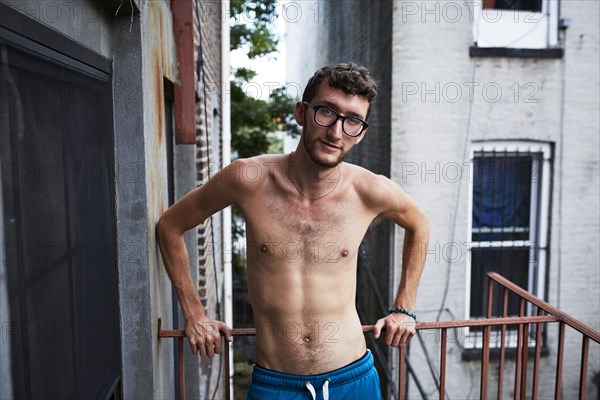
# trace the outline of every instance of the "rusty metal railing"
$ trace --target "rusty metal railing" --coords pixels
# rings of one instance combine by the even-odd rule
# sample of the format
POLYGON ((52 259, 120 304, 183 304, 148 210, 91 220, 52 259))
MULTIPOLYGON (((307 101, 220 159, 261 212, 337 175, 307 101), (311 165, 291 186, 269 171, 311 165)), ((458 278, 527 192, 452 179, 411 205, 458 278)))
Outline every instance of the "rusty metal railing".
MULTIPOLYGON (((445 399, 446 358, 447 330, 452 328, 483 327, 480 384, 480 399, 487 399, 490 346, 490 333, 492 327, 499 326, 501 330, 499 356, 499 368, 497 398, 503 398, 503 385, 505 361, 507 326, 517 325, 516 363, 514 385, 514 399, 526 399, 527 379, 529 324, 536 325, 531 399, 538 399, 539 373, 542 338, 542 324, 559 323, 559 330, 554 399, 561 399, 562 373, 564 354, 565 326, 568 325, 583 335, 579 383, 579 399, 586 399, 585 387, 586 383, 589 348, 589 338, 600 344, 600 333, 530 293, 498 274, 491 271, 489 274, 487 319, 437 322, 426 322, 417 324, 417 330, 428 330, 437 329, 441 330, 440 378, 439 399, 445 399), (494 282, 503 288, 502 318, 492 318, 494 282), (508 317, 508 296, 510 291, 519 298, 519 317, 508 317), (537 306, 537 316, 525 316, 526 302, 537 306)), ((405 348, 400 348, 399 398, 404 400, 404 357, 405 348)))
MULTIPOLYGON (((498 274, 491 272, 489 274, 487 319, 445 321, 441 322, 421 322, 416 324, 416 330, 441 330, 439 399, 444 400, 446 393, 446 363, 447 333, 448 329, 471 327, 483 327, 480 384, 480 399, 487 399, 490 346, 490 333, 492 327, 500 327, 501 331, 499 358, 499 368, 497 398, 503 398, 503 387, 507 326, 517 325, 516 363, 514 385, 514 399, 526 399, 527 378, 529 325, 536 324, 536 330, 531 399, 538 399, 539 373, 543 324, 559 323, 559 330, 554 399, 560 400, 562 387, 562 371, 564 356, 565 326, 569 326, 583 335, 579 383, 579 399, 585 400, 586 396, 585 390, 587 374, 589 343, 590 339, 600 344, 600 333, 530 293, 498 274), (494 318, 492 316, 494 282, 503 288, 502 316, 494 318), (508 317, 508 297, 510 291, 519 297, 519 316, 508 317), (537 316, 525 316, 526 302, 537 306, 537 316)), ((185 388, 184 375, 184 360, 183 353, 185 334, 184 330, 163 330, 159 319, 159 338, 177 338, 179 369, 178 379, 180 399, 184 399, 185 388)), ((406 383, 405 364, 405 347, 400 347, 398 386, 399 399, 404 400, 406 383)), ((227 384, 225 385, 226 399, 230 399, 229 342, 224 339, 222 348, 227 384)), ((246 329, 232 329, 232 336, 253 336, 257 331, 253 328, 246 329)), ((374 324, 361 327, 365 333, 374 331, 374 324)))

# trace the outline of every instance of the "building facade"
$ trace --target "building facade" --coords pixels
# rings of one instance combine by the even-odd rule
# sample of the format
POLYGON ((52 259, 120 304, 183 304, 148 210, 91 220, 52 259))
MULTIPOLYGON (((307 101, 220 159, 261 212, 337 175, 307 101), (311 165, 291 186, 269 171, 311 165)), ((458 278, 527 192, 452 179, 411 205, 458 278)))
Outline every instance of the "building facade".
MULTIPOLYGON (((67 2, 37 1, 0 1, 1 98, 2 224, 2 258, 0 277, 2 333, 0 365, 3 398, 177 398, 177 353, 172 339, 158 339, 159 319, 166 330, 182 327, 181 315, 156 243, 154 228, 158 219, 170 204, 204 181, 214 166, 229 161, 228 108, 223 99, 224 76, 228 75, 228 30, 226 24, 227 2, 164 1, 94 1, 67 2)), ((193 277, 209 315, 226 319, 225 256, 211 243, 226 243, 229 223, 224 212, 193 231, 187 232, 185 238, 193 277)), ((200 366, 197 357, 185 351, 187 398, 222 398, 227 380, 219 360, 205 361, 200 366)))
MULTIPOLYGON (((597 2, 547 0, 507 2, 501 0, 477 2, 425 2, 403 1, 384 2, 330 1, 306 4, 298 12, 288 9, 288 78, 305 83, 312 72, 324 64, 351 61, 370 67, 384 96, 374 104, 374 123, 351 160, 392 178, 425 209, 431 219, 431 238, 415 311, 421 321, 476 319, 485 315, 486 272, 495 271, 596 329, 600 327, 599 208, 599 90, 599 7, 597 2)), ((478 398, 481 331, 455 330, 448 348, 447 389, 451 397, 478 398)), ((409 351, 408 397, 419 398, 437 392, 440 337, 424 333, 413 339, 409 351)), ((388 228, 390 239, 380 236, 371 248, 371 235, 366 238, 364 259, 377 258, 376 265, 372 270, 378 286, 387 288, 382 304, 375 306, 383 313, 390 303, 401 267, 402 231, 388 228)), ((567 334, 563 396, 577 396, 581 336, 567 334)), ((548 358, 540 373, 540 398, 552 395, 558 330, 552 326, 544 333, 543 356, 548 358)), ((598 347, 591 347, 587 389, 591 398, 598 391, 593 382, 600 369, 598 347)), ((372 294, 359 271, 359 310, 372 294)), ((386 356, 387 369, 393 377, 398 355, 393 350, 386 356)), ((506 362, 504 377, 514 377, 514 360, 506 362)), ((518 304, 509 300, 509 316, 518 314, 518 304)), ((505 393, 512 395, 512 378, 505 378, 505 393)), ((378 317, 374 311, 363 323, 373 323, 378 317)), ((507 346, 514 346, 515 338, 509 331, 507 346)), ((489 373, 497 378, 497 368, 489 373)))

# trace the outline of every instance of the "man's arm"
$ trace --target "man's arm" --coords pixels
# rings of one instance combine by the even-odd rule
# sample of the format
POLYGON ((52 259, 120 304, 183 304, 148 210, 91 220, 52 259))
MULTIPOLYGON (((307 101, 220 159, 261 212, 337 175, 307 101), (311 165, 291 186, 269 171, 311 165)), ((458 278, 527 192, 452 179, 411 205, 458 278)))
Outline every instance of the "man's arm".
MULTIPOLYGON (((417 290, 424 265, 429 238, 429 219, 420 207, 396 184, 386 179, 384 192, 388 192, 388 210, 381 214, 405 229, 405 233, 402 260, 402 274, 396 297, 392 307, 401 308, 410 312, 414 312, 417 290)), ((382 329, 386 329, 386 344, 394 346, 405 345, 415 333, 415 320, 409 315, 402 313, 393 313, 377 321, 374 331, 375 339, 379 338, 382 329)))
POLYGON ((157 239, 166 269, 173 285, 184 314, 186 335, 193 353, 211 357, 221 352, 221 344, 220 331, 225 334, 226 340, 230 340, 230 328, 220 321, 214 321, 207 317, 192 280, 189 268, 188 256, 183 237, 184 232, 197 226, 214 213, 235 202, 235 196, 239 189, 235 184, 239 182, 235 175, 235 165, 231 164, 202 186, 193 190, 173 205, 162 215, 157 224, 156 231, 157 239))

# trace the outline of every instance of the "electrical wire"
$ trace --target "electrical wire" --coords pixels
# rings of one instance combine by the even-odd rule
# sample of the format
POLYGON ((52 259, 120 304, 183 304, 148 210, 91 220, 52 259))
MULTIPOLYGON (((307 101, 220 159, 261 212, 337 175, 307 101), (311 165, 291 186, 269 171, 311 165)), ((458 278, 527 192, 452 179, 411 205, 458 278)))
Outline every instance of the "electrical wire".
MULTIPOLYGON (((132 31, 134 15, 134 11, 133 0, 129 0, 130 5, 131 9, 131 13, 130 24, 129 32, 131 32, 132 31)), ((115 16, 117 16, 123 4, 123 0, 121 0, 121 1, 115 13, 115 16)))
MULTIPOLYGON (((425 356, 426 362, 430 371, 430 373, 434 381, 436 388, 428 394, 429 396, 436 392, 440 390, 440 379, 437 373, 436 374, 436 369, 433 361, 425 344, 420 332, 417 330, 416 335, 421 346, 423 352, 425 356)), ((446 394, 446 398, 450 399, 450 397, 446 394)))
MULTIPOLYGON (((388 367, 386 362, 382 361, 387 361, 384 355, 382 355, 380 350, 373 336, 374 335, 367 335, 367 339, 371 345, 371 349, 373 349, 374 356, 378 359, 385 375, 388 381, 389 382, 393 382, 393 378, 391 372, 388 367)), ((397 400, 398 398, 398 391, 395 385, 390 385, 392 392, 392 399, 397 400)), ((361 319, 363 319, 363 314, 361 310, 357 310, 359 314, 361 319)))
MULTIPOLYGON (((437 323, 440 319, 442 312, 447 309, 445 306, 449 290, 451 280, 452 264, 452 259, 447 260, 446 279, 442 301, 437 311, 435 320, 437 323)), ((460 179, 458 185, 452 218, 452 222, 450 225, 450 243, 454 243, 455 239, 456 227, 462 187, 462 179, 460 179)), ((417 332, 417 336, 421 345, 426 361, 435 384, 439 392, 440 387, 439 378, 435 372, 434 363, 426 347, 420 334, 417 332)), ((467 153, 469 143, 473 106, 474 101, 469 101, 469 106, 462 153, 461 160, 465 160, 467 153)), ((472 60, 472 65, 471 82, 475 82, 477 66, 476 62, 472 60)), ((446 392, 446 396, 449 400, 450 397, 446 392)))
MULTIPOLYGON (((359 260, 358 266, 362 271, 366 272, 368 282, 373 290, 373 294, 375 295, 380 311, 382 315, 386 315, 386 307, 380 290, 378 290, 376 280, 371 269, 364 265, 360 260, 366 259, 364 247, 361 247, 359 251, 359 260)), ((372 341, 375 356, 376 356, 383 368, 389 382, 393 382, 393 379, 386 366, 387 360, 384 355, 382 355, 372 337, 368 336, 372 341)), ((409 363, 408 358, 408 351, 405 357, 405 359, 408 374, 412 376, 419 392, 423 398, 428 398, 419 379, 409 363)), ((395 387, 392 387, 392 394, 394 398, 399 398, 395 387)), ((363 315, 358 308, 361 320, 364 321, 363 315)))
POLYGON ((409 374, 413 379, 417 388, 423 400, 428 400, 428 396, 425 392, 425 391, 416 375, 414 369, 410 363, 408 356, 405 360, 406 367, 409 374))
MULTIPOLYGON (((463 179, 460 179, 458 183, 457 193, 452 218, 452 222, 450 225, 450 236, 451 240, 450 243, 454 243, 456 230, 456 223, 457 219, 462 187, 462 183, 463 179)), ((452 268, 452 259, 448 259, 446 275, 447 277, 441 304, 438 310, 438 313, 435 320, 438 322, 440 318, 441 314, 444 309, 449 289, 452 268)), ((465 160, 469 143, 470 135, 470 129, 472 117, 473 105, 474 101, 469 101, 469 107, 467 119, 465 135, 463 143, 463 148, 461 160, 465 160)), ((472 60, 472 67, 471 82, 475 82, 477 66, 476 62, 472 60)))
MULTIPOLYGON (((557 272, 557 307, 561 308, 561 291, 562 269, 562 239, 563 215, 562 211, 563 207, 563 197, 564 187, 563 182, 564 172, 564 136, 565 114, 566 84, 566 57, 563 55, 561 62, 561 89, 560 112, 560 125, 559 140, 560 142, 558 158, 559 157, 558 165, 559 163, 558 182, 559 180, 558 200, 559 204, 558 211, 558 221, 559 227, 558 231, 557 272)), ((563 29, 560 38, 563 50, 566 54, 566 30, 563 29)))

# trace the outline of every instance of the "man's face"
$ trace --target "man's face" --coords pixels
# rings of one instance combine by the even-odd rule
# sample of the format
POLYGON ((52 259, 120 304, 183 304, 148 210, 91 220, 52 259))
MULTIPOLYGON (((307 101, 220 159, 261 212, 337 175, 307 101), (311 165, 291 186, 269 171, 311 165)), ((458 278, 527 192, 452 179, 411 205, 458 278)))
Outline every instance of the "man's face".
MULTIPOLYGON (((306 151, 314 163, 322 167, 333 168, 343 161, 354 145, 359 143, 365 135, 366 129, 357 137, 351 137, 345 134, 342 129, 342 120, 338 119, 331 127, 322 127, 316 123, 314 117, 315 110, 311 106, 306 106, 301 102, 297 102, 295 111, 296 121, 303 126, 301 138, 306 151)), ((320 86, 318 94, 309 102, 313 105, 330 107, 342 116, 351 116, 366 120, 369 104, 368 100, 361 96, 347 94, 341 90, 330 87, 327 81, 323 81, 320 86)))

